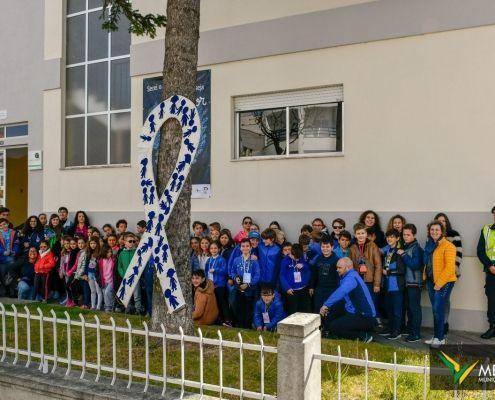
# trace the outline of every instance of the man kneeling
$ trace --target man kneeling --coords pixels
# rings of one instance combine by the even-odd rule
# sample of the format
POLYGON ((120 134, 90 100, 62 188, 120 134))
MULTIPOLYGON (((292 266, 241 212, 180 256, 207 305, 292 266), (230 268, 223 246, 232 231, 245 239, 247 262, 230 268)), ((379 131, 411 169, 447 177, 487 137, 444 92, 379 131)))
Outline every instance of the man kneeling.
POLYGON ((360 339, 366 343, 370 342, 373 338, 370 332, 372 331, 375 323, 376 311, 369 290, 357 271, 353 270, 353 263, 350 258, 344 257, 337 262, 337 271, 341 279, 340 285, 328 298, 320 310, 320 314, 325 317, 323 322, 324 328, 331 336, 350 339, 360 339), (344 299, 344 309, 335 306, 344 299))

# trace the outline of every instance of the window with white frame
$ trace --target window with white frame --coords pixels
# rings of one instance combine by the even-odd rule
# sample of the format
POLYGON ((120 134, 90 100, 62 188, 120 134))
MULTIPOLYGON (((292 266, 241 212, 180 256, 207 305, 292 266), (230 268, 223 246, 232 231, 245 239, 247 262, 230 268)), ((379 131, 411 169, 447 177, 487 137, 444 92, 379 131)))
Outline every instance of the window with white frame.
POLYGON ((28 136, 28 124, 23 123, 25 124, 14 124, 2 126, 0 126, 0 139, 11 138, 28 136))
POLYGON ((234 98, 235 118, 235 145, 234 158, 239 159, 254 157, 272 156, 288 157, 296 155, 330 153, 342 152, 342 133, 343 85, 335 85, 327 87, 238 97, 234 98))
POLYGON ((65 166, 69 167, 126 164, 130 162, 130 43, 129 22, 123 17, 121 18, 118 31, 109 33, 101 28, 102 0, 68 0, 66 20, 66 81, 65 112, 65 166))

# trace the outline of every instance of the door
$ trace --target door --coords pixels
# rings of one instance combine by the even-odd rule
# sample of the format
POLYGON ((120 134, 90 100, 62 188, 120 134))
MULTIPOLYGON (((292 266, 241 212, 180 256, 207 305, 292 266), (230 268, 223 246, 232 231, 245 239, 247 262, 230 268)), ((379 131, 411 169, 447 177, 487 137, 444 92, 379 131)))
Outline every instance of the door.
MULTIPOLYGON (((7 148, 4 152, 4 165, 7 166, 3 169, 4 173, 4 196, 6 205, 10 210, 10 218, 12 223, 17 226, 23 223, 27 218, 28 196, 28 154, 27 147, 20 147, 16 148, 7 148)), ((0 176, 0 184, 2 178, 0 176)))

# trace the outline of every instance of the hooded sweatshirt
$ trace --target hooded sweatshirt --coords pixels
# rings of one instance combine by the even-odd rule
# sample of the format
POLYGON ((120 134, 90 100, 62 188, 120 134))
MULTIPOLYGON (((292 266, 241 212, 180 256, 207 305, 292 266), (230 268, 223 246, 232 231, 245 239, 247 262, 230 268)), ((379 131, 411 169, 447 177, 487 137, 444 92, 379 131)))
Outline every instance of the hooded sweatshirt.
POLYGON ((194 310, 192 314, 193 320, 196 324, 201 325, 209 325, 213 324, 216 320, 219 312, 214 291, 214 286, 212 281, 206 279, 204 287, 199 286, 195 289, 194 298, 194 310))

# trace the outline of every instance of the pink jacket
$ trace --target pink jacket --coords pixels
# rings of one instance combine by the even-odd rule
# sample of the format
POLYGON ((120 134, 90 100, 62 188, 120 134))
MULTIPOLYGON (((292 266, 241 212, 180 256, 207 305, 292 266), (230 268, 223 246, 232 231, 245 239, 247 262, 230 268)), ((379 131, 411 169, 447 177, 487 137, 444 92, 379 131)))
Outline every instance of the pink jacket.
POLYGON ((114 272, 116 263, 114 258, 113 257, 109 258, 101 258, 98 260, 98 264, 100 275, 101 282, 102 286, 106 286, 109 284, 113 284, 114 278, 114 272))
POLYGON ((248 237, 248 232, 247 232, 244 230, 240 230, 234 237, 233 239, 235 243, 239 244, 241 241, 243 239, 248 237))

